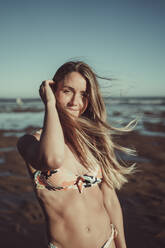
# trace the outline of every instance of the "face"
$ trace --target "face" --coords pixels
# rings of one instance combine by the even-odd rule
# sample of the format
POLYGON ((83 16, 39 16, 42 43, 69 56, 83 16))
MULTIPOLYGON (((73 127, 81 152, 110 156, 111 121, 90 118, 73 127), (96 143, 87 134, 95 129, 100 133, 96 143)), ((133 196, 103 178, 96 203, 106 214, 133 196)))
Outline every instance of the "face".
POLYGON ((73 117, 79 117, 86 109, 88 104, 87 91, 87 85, 86 80, 82 77, 80 73, 76 72, 71 72, 65 76, 64 80, 58 83, 58 85, 57 89, 55 93, 56 98, 59 104, 73 117))

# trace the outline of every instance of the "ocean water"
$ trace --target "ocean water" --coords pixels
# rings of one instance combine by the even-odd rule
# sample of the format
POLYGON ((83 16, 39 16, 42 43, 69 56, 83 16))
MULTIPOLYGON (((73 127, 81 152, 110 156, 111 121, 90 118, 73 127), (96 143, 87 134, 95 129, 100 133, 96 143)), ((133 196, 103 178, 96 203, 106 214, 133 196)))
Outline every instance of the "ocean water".
MULTIPOLYGON (((150 135, 156 135, 165 136, 165 132, 153 132, 146 129, 143 123, 160 124, 165 125, 165 97, 105 97, 104 100, 106 107, 108 119, 108 122, 112 125, 116 127, 121 127, 127 124, 133 119, 137 119, 138 123, 136 127, 136 130, 142 133, 150 135)), ((37 128, 42 127, 44 116, 44 105, 40 99, 0 99, 0 130, 10 130, 10 134, 8 131, 5 135, 9 135, 13 134, 17 135, 21 135, 25 132, 24 129, 31 126, 37 128)))

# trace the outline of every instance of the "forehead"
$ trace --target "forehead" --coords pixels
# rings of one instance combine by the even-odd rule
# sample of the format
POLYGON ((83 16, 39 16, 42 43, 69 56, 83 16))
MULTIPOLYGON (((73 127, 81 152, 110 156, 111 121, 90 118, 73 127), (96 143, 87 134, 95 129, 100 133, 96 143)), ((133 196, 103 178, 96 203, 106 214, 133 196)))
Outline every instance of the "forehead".
POLYGON ((67 74, 64 79, 62 83, 62 87, 66 87, 68 86, 78 90, 85 91, 87 87, 87 84, 85 79, 80 73, 76 72, 72 72, 68 74, 67 74))

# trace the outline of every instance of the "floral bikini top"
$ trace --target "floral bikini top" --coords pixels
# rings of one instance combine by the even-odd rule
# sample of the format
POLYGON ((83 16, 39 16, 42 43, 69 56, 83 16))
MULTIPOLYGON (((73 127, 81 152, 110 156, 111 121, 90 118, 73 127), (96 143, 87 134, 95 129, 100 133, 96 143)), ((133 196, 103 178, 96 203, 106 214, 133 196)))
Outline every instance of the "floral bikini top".
MULTIPOLYGON (((100 167, 99 167, 94 171, 92 171, 92 175, 85 174, 81 175, 75 175, 62 167, 57 169, 52 170, 42 171, 39 170, 35 171, 33 175, 35 186, 38 189, 42 189, 46 188, 46 189, 55 191, 60 190, 78 189, 81 194, 83 190, 83 189, 89 187, 95 186, 96 185, 102 181, 102 175, 100 167), (65 181, 64 178, 68 178, 65 181), (56 186, 58 184, 61 186, 56 186)), ((35 133, 37 133, 41 134, 41 130, 39 130, 35 133)))
POLYGON ((42 189, 46 188, 49 190, 58 191, 56 190, 61 190, 78 189, 81 194, 83 190, 83 189, 89 187, 95 186, 96 185, 102 181, 102 176, 101 169, 98 167, 95 172, 92 173, 92 175, 85 174, 81 175, 78 176, 72 173, 69 173, 69 175, 67 170, 68 179, 70 176, 70 180, 59 180, 61 181, 60 186, 55 186, 54 183, 60 179, 64 178, 64 170, 66 170, 62 168, 54 169, 55 170, 42 171, 38 170, 33 174, 35 186, 38 189, 42 189))

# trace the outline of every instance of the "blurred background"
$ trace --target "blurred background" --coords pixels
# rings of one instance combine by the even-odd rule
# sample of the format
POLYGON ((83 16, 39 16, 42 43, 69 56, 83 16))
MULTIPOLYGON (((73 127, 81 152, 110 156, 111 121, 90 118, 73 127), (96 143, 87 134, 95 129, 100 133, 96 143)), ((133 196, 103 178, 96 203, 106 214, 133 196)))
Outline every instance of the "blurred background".
POLYGON ((113 137, 117 142, 127 147, 135 148, 138 152, 136 157, 126 157, 121 153, 121 158, 129 163, 135 161, 139 170, 136 174, 129 177, 129 181, 118 194, 122 206, 127 244, 128 248, 165 247, 165 214, 164 210, 165 202, 165 182, 164 178, 165 168, 165 78, 164 72, 165 64, 165 2, 161 0, 154 1, 150 0, 138 0, 81 1, 77 0, 63 1, 50 0, 46 1, 31 1, 8 0, 0 2, 0 48, 1 52, 0 61, 0 191, 0 247, 4 248, 15 247, 44 247, 43 241, 45 229, 43 213, 33 192, 31 181, 24 163, 17 151, 16 144, 19 137, 42 127, 44 115, 44 106, 39 97, 38 89, 42 81, 52 78, 59 66, 70 60, 81 60, 89 64, 98 75, 112 78, 113 80, 99 80, 100 87, 105 101, 109 123, 114 126, 119 127, 123 126, 133 119, 138 119, 138 124, 132 132, 119 137, 113 137))

